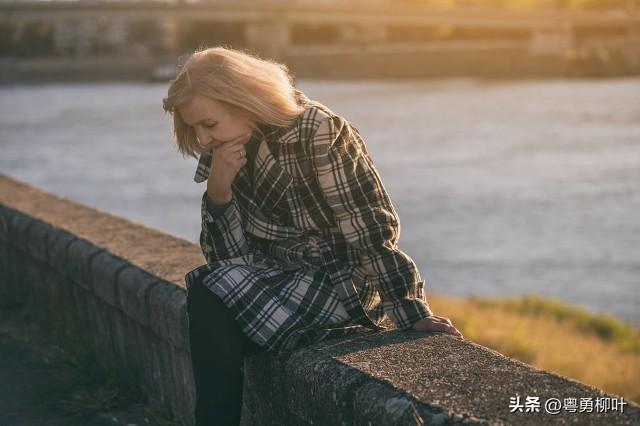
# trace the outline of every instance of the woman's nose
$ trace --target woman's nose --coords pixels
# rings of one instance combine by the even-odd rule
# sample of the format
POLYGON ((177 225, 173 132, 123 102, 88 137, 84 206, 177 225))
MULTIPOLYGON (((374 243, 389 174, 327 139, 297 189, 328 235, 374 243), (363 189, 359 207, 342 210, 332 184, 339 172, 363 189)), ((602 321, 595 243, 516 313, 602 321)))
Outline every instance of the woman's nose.
POLYGON ((205 134, 201 133, 197 133, 196 136, 197 142, 201 149, 205 150, 210 148, 212 144, 212 139, 205 134))
POLYGON ((211 145, 210 143, 206 143, 204 140, 200 139, 198 139, 198 141, 199 149, 203 152, 210 150, 211 150, 211 145))

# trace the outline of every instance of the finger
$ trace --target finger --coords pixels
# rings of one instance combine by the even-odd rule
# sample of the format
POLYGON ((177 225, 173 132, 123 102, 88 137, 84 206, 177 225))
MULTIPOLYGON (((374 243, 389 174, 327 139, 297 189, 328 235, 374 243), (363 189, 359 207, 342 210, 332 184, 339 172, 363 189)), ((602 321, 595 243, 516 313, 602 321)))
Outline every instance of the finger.
POLYGON ((251 133, 247 133, 226 141, 216 141, 212 143, 214 149, 216 150, 223 151, 230 148, 240 144, 247 140, 251 133))
POLYGON ((227 149, 226 152, 234 158, 241 158, 240 154, 242 154, 242 156, 244 156, 245 150, 244 145, 240 144, 234 144, 227 149))
POLYGON ((451 324, 451 323, 448 318, 434 315, 429 317, 430 318, 434 321, 445 324, 451 324))
POLYGON ((459 337, 463 337, 461 332, 454 326, 453 325, 449 325, 448 330, 449 333, 455 335, 459 337))
POLYGON ((242 144, 248 140, 248 139, 251 135, 251 133, 246 133, 242 135, 241 135, 223 143, 224 145, 228 146, 232 146, 242 144))
POLYGON ((229 161, 239 161, 246 158, 246 153, 244 145, 234 145, 227 148, 228 149, 221 150, 220 154, 229 161))
POLYGON ((432 322, 427 329, 429 331, 439 331, 454 335, 459 337, 463 337, 461 332, 452 325, 445 322, 432 322))
POLYGON ((243 157, 243 158, 237 161, 236 164, 236 168, 238 171, 245 165, 247 161, 246 157, 243 157))
POLYGON ((415 329, 419 331, 444 331, 447 325, 441 322, 431 320, 430 316, 429 318, 430 321, 422 321, 418 322, 415 326, 415 329))
POLYGON ((453 325, 451 321, 448 317, 442 317, 445 322, 451 325, 453 325))
POLYGON ((448 324, 441 322, 435 322, 431 324, 430 329, 433 331, 450 332, 450 329, 448 324))
POLYGON ((436 318, 442 322, 444 322, 448 324, 452 324, 449 318, 447 317, 434 315, 433 317, 436 318))
POLYGON ((448 333, 458 337, 464 338, 461 332, 454 326, 453 326, 448 318, 434 315, 424 318, 429 321, 422 322, 414 329, 420 331, 440 331, 448 333))

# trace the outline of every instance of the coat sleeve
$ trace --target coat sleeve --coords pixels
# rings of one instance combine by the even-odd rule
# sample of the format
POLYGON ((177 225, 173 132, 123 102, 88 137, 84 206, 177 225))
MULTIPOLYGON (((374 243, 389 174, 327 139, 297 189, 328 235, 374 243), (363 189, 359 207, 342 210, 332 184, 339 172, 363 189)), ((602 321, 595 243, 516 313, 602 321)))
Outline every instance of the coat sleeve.
POLYGON ((208 204, 208 197, 206 189, 202 195, 201 206, 201 215, 202 223, 200 237, 200 244, 204 257, 208 263, 218 260, 240 256, 249 253, 248 243, 243 230, 242 219, 237 201, 235 195, 228 204, 220 205, 220 207, 225 206, 223 210, 211 211, 211 204, 208 204))
POLYGON ((311 132, 309 147, 313 168, 324 198, 334 213, 337 224, 347 243, 359 249, 364 272, 379 293, 385 311, 399 330, 409 330, 416 321, 433 314, 423 294, 424 283, 413 260, 397 247, 400 231, 399 218, 383 185, 376 169, 357 130, 340 116, 322 115, 316 130, 311 132))

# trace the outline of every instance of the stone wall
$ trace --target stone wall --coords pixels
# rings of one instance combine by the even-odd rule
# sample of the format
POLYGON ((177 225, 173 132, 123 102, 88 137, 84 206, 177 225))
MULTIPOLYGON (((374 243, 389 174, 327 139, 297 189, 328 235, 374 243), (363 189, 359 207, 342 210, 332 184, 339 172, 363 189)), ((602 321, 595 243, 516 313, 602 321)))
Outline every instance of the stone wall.
MULTIPOLYGON (((134 371, 152 406, 179 419, 176 424, 191 425, 195 397, 189 353, 184 274, 204 262, 198 245, 131 221, 59 197, 0 174, 0 308, 23 306, 43 325, 94 338, 100 362, 106 367, 134 371)), ((318 343, 279 358, 265 353, 246 359, 243 425, 312 425, 527 424, 555 423, 604 424, 640 424, 640 406, 630 402, 621 412, 545 414, 542 408, 539 413, 509 413, 510 396, 539 396, 543 402, 548 398, 617 397, 570 379, 536 369, 474 343, 440 333, 385 331, 318 343)))

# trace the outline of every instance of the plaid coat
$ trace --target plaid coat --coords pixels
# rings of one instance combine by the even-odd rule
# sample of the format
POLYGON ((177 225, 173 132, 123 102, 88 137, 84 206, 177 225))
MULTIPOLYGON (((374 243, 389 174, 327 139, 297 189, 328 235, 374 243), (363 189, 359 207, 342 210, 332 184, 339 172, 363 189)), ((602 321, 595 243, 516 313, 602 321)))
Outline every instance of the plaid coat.
MULTIPOLYGON (((423 292, 424 283, 413 260, 398 247, 400 228, 399 218, 360 135, 354 126, 322 104, 311 100, 297 89, 296 98, 305 109, 290 128, 261 126, 265 138, 256 131, 247 144, 247 163, 238 173, 232 184, 233 197, 221 214, 213 216, 207 206, 207 191, 202 194, 200 245, 207 263, 187 273, 185 277, 187 287, 199 280, 226 303, 248 337, 271 352, 281 353, 325 339, 347 335, 365 328, 376 330, 385 329, 378 324, 386 313, 400 330, 410 329, 413 323, 432 314, 423 292)), ((201 183, 208 178, 212 154, 204 152, 199 160, 194 180, 201 183)))

